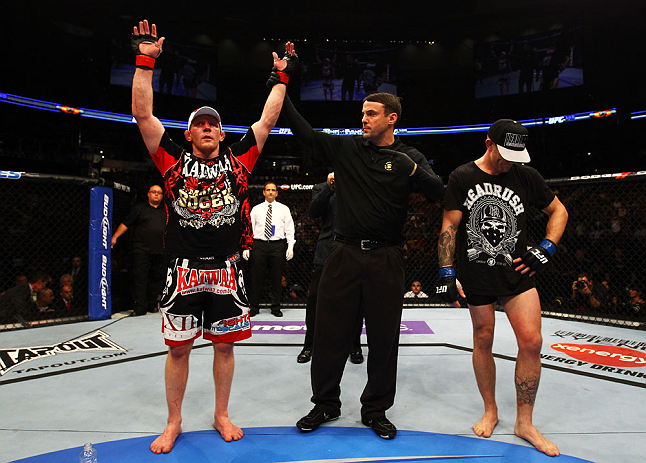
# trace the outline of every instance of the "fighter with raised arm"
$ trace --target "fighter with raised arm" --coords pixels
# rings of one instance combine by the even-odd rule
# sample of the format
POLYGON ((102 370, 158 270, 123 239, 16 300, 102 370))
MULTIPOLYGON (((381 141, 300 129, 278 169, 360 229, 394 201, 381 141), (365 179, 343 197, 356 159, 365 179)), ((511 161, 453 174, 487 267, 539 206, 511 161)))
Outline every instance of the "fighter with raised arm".
POLYGON ((158 37, 156 25, 144 20, 133 28, 132 45, 137 57, 132 89, 132 110, 145 144, 164 180, 164 196, 167 218, 164 249, 169 261, 166 284, 160 303, 164 339, 169 348, 165 370, 166 394, 168 409, 167 425, 164 432, 149 446, 154 453, 170 453, 181 430, 182 417, 181 410, 188 377, 189 357, 194 341, 201 336, 212 342, 214 351, 213 374, 215 385, 215 409, 213 425, 225 441, 239 440, 244 432, 232 423, 228 414, 228 404, 234 369, 233 343, 250 337, 249 308, 242 271, 239 267, 240 251, 251 248, 252 240, 248 196, 248 178, 280 113, 290 74, 299 66, 293 43, 287 42, 283 60, 274 52, 271 78, 276 80, 269 93, 260 119, 252 125, 243 138, 227 147, 220 145, 225 137, 219 113, 211 107, 203 106, 190 115, 184 136, 192 146, 192 152, 188 152, 172 141, 159 119, 153 115, 153 95, 152 80, 155 61, 162 51, 164 37, 158 37))

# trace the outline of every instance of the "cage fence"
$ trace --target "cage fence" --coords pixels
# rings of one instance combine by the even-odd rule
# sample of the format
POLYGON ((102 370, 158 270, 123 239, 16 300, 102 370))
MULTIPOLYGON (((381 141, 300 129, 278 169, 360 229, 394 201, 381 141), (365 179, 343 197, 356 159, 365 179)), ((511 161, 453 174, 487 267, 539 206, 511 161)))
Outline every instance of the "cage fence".
MULTIPOLYGON (((566 230, 548 269, 536 277, 544 315, 644 329, 646 319, 646 198, 644 194, 646 175, 628 175, 602 178, 547 180, 568 210, 569 218, 566 230), (585 288, 578 282, 586 279, 585 288)), ((52 291, 54 299, 60 298, 61 277, 73 271, 72 260, 80 257, 82 272, 73 281, 74 303, 69 310, 34 314, 33 321, 64 322, 87 319, 87 277, 89 202, 89 188, 99 183, 101 179, 66 178, 62 176, 39 176, 35 173, 33 178, 24 177, 19 181, 0 178, 0 247, 4 256, 0 261, 0 294, 36 272, 44 272, 51 278, 47 287, 52 291)), ((406 284, 401 293, 409 292, 413 282, 418 281, 426 298, 404 298, 404 307, 447 307, 434 293, 438 277, 437 240, 441 228, 442 208, 441 202, 429 202, 419 193, 410 196, 408 216, 405 225, 406 284)), ((294 258, 285 264, 282 303, 283 307, 305 307, 321 219, 309 218, 308 207, 312 198, 311 185, 294 185, 279 185, 278 201, 289 206, 294 220, 296 240, 294 258)), ((112 313, 131 309, 128 248, 123 247, 112 254, 112 313)), ((124 219, 136 199, 132 193, 114 189, 113 230, 124 219)), ((547 221, 546 213, 531 209, 528 224, 528 244, 536 244, 544 238, 547 221)), ((0 302, 0 325, 6 327, 15 321, 11 309, 0 302)), ((251 185, 250 200, 252 207, 263 200, 261 185, 251 185)), ((268 303, 268 288, 265 288, 262 304, 268 303)))

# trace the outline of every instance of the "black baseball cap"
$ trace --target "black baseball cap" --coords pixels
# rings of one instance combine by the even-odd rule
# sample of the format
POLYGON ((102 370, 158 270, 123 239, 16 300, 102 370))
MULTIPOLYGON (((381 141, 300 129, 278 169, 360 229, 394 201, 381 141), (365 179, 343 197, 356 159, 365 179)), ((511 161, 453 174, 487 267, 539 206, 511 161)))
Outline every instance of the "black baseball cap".
POLYGON ((511 119, 500 119, 493 123, 489 129, 487 134, 489 138, 496 144, 501 155, 506 160, 512 162, 526 163, 530 161, 530 157, 526 148, 526 144, 528 137, 528 130, 519 123, 511 119))

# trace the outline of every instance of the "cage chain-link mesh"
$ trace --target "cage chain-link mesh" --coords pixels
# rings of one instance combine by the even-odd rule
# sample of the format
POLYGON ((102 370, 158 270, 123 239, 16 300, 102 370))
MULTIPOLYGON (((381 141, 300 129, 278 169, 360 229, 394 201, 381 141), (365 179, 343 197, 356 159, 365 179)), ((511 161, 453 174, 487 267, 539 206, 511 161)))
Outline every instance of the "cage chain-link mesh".
MULTIPOLYGON (((645 289, 646 273, 646 203, 643 179, 632 179, 590 182, 548 181, 568 210, 569 218, 565 233, 548 269, 536 277, 544 314, 591 322, 643 328, 646 317, 645 289)), ((87 316, 87 263, 89 204, 89 186, 74 184, 1 180, 0 225, 0 240, 3 258, 0 262, 0 292, 5 292, 27 276, 42 271, 51 277, 48 286, 55 298, 60 298, 61 277, 71 271, 73 257, 80 257, 85 274, 73 283, 75 304, 67 311, 37 313, 33 318, 56 318, 69 321, 71 316, 87 316)), ((420 299, 404 298, 405 307, 445 306, 433 292, 438 278, 437 240, 441 225, 442 207, 440 202, 429 202, 422 195, 414 194, 410 197, 409 212, 405 225, 406 285, 402 292, 409 292, 414 281, 421 282, 421 290, 429 297, 420 299)), ((307 215, 312 190, 305 188, 279 188, 278 200, 290 207, 295 224, 296 242, 293 260, 286 262, 282 306, 287 307, 305 307, 320 223, 307 215)), ((113 312, 132 309, 129 294, 129 255, 125 250, 112 255, 113 312)), ((530 245, 539 243, 545 235, 547 214, 531 209, 528 224, 528 241, 530 245)), ((124 219, 134 201, 132 195, 114 190, 113 229, 124 219)), ((12 312, 0 304, 0 325, 15 322, 12 312)), ((262 201, 261 187, 251 188, 250 193, 252 206, 262 201)), ((265 288, 262 304, 268 302, 268 288, 265 288)))

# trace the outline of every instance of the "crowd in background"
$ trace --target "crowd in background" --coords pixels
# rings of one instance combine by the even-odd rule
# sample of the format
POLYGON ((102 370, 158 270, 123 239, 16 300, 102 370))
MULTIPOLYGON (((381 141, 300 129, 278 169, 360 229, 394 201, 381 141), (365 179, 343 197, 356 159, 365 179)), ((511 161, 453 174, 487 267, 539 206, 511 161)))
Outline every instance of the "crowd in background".
MULTIPOLYGON (((643 180, 609 183, 551 185, 571 214, 566 232, 550 267, 537 279, 545 310, 567 311, 575 314, 624 319, 643 319, 646 315, 646 202, 643 195, 643 180), (581 280, 588 281, 581 289, 575 285, 581 280)), ((52 290, 54 299, 61 300, 59 277, 67 272, 75 252, 84 262, 84 282, 75 279, 73 287, 73 311, 64 313, 80 315, 88 311, 81 301, 87 298, 87 215, 76 213, 74 207, 86 207, 80 196, 87 193, 83 187, 71 188, 67 195, 54 200, 54 190, 58 192, 63 188, 38 184, 15 192, 3 191, 6 197, 21 196, 29 200, 21 204, 4 202, 2 208, 3 216, 14 217, 13 221, 2 221, 0 237, 8 257, 0 266, 0 292, 4 292, 33 273, 44 272, 52 277, 46 288, 52 290)), ((311 190, 282 190, 280 186, 294 184, 311 185, 325 178, 284 176, 277 172, 267 172, 263 175, 279 183, 278 200, 289 206, 294 220, 296 242, 293 259, 286 263, 283 282, 283 303, 305 304, 320 222, 309 217, 307 210, 311 197, 311 190)), ((411 198, 405 230, 406 236, 407 282, 401 293, 410 291, 413 281, 419 281, 428 299, 418 303, 438 303, 433 290, 437 279, 437 240, 441 218, 441 203, 429 203, 422 195, 414 194, 411 198)), ((117 194, 113 219, 114 228, 122 220, 132 204, 143 199, 150 183, 158 180, 155 173, 143 172, 115 172, 105 176, 130 186, 134 194, 117 194)), ((130 306, 129 248, 125 245, 114 249, 112 257, 113 311, 129 310, 130 306)), ((545 224, 543 214, 536 210, 530 223, 529 236, 534 243, 540 241, 545 224)), ((250 193, 251 206, 263 201, 261 180, 254 176, 250 193)), ((52 311, 39 313, 34 318, 52 315, 52 311)), ((14 182, 10 188, 20 188, 14 182)))

